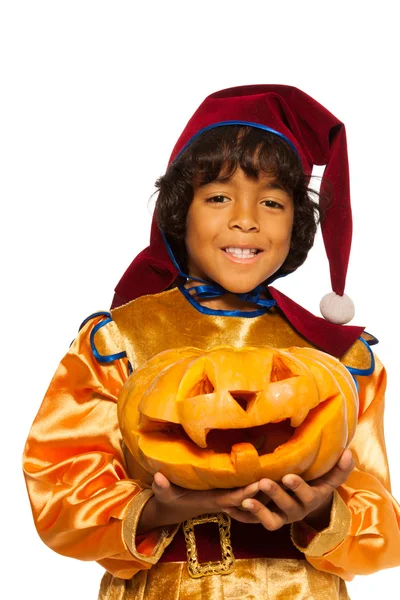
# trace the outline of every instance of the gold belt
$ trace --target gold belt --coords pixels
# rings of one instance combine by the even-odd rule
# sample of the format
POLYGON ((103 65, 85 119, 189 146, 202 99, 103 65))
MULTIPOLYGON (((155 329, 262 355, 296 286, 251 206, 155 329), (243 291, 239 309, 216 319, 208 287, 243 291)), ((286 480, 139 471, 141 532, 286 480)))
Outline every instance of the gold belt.
POLYGON ((235 567, 235 558, 232 550, 230 532, 231 519, 228 514, 222 513, 216 514, 209 514, 187 520, 183 524, 183 529, 187 551, 187 562, 189 575, 193 578, 198 578, 210 575, 218 574, 223 575, 231 573, 235 567), (210 562, 199 563, 194 528, 197 525, 201 525, 207 523, 214 523, 218 524, 222 557, 220 561, 210 562))

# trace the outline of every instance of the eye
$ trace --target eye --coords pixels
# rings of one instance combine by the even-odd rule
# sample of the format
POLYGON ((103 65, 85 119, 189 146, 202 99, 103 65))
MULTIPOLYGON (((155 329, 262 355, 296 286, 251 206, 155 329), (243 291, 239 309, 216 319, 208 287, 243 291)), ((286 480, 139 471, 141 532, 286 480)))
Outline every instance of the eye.
POLYGON ((206 199, 206 202, 211 203, 217 203, 221 204, 224 203, 229 200, 227 197, 221 195, 217 195, 206 199))
POLYGON ((265 199, 267 200, 263 200, 261 203, 270 208, 281 209, 285 208, 284 207, 284 205, 280 203, 275 200, 271 199, 265 199))

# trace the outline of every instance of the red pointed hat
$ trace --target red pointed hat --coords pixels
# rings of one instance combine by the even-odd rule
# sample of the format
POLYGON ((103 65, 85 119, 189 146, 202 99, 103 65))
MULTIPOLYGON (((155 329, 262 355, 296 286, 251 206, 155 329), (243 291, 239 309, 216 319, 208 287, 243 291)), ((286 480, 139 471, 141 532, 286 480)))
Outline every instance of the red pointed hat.
MULTIPOLYGON (((351 244, 352 228, 349 181, 349 172, 345 126, 324 107, 308 95, 297 88, 281 85, 253 85, 230 88, 214 93, 206 98, 189 121, 173 149, 169 164, 191 143, 206 130, 220 126, 243 124, 269 131, 287 140, 298 152, 306 175, 310 176, 314 165, 326 165, 321 184, 321 193, 329 185, 330 205, 322 225, 322 233, 329 264, 333 292, 324 297, 321 303, 321 311, 326 320, 313 315, 278 291, 270 286, 269 291, 288 320, 303 336, 315 345, 336 356, 341 356, 363 332, 363 327, 342 326, 354 316, 354 308, 350 299, 344 294, 344 290, 351 244)), ((150 245, 135 258, 117 285, 113 308, 145 294, 158 293, 171 285, 178 275, 178 270, 173 263, 156 222, 153 217, 150 240, 150 245)))

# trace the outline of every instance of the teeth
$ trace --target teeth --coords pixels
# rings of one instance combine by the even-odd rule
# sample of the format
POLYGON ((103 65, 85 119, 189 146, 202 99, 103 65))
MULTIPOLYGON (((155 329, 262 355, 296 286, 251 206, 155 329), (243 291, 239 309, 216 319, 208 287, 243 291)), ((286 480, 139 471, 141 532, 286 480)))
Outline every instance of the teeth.
POLYGON ((229 247, 224 250, 228 253, 230 253, 237 257, 242 258, 251 258, 257 254, 257 249, 255 248, 243 248, 229 247))

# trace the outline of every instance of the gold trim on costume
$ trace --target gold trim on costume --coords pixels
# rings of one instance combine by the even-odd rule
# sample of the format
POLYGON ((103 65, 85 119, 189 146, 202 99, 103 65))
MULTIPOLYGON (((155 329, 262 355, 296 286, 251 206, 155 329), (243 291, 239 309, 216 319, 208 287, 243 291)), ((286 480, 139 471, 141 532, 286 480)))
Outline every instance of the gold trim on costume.
POLYGON ((198 578, 211 575, 225 575, 231 573, 235 568, 235 559, 231 545, 230 532, 231 519, 227 514, 223 513, 204 515, 197 518, 189 519, 183 523, 183 529, 187 550, 187 566, 190 577, 194 578, 198 578), (194 527, 205 523, 215 523, 218 525, 222 557, 221 561, 201 563, 198 561, 198 557, 194 527))
MULTIPOLYGON (((349 509, 339 494, 335 489, 333 496, 333 502, 330 517, 330 523, 328 527, 315 535, 314 539, 309 543, 307 547, 303 547, 298 544, 298 538, 296 532, 296 522, 291 525, 291 537, 294 545, 307 556, 312 557, 320 557, 334 549, 337 546, 346 538, 349 533, 351 522, 351 514, 349 509)), ((309 530, 314 531, 311 526, 309 530)))
POLYGON ((136 532, 138 523, 142 512, 147 501, 154 495, 152 489, 144 489, 135 496, 128 507, 126 515, 123 521, 123 534, 124 540, 129 550, 134 557, 142 562, 146 562, 152 565, 156 564, 161 556, 166 547, 170 544, 179 528, 180 524, 175 525, 167 528, 160 528, 159 538, 158 542, 150 556, 139 553, 136 547, 136 532))

